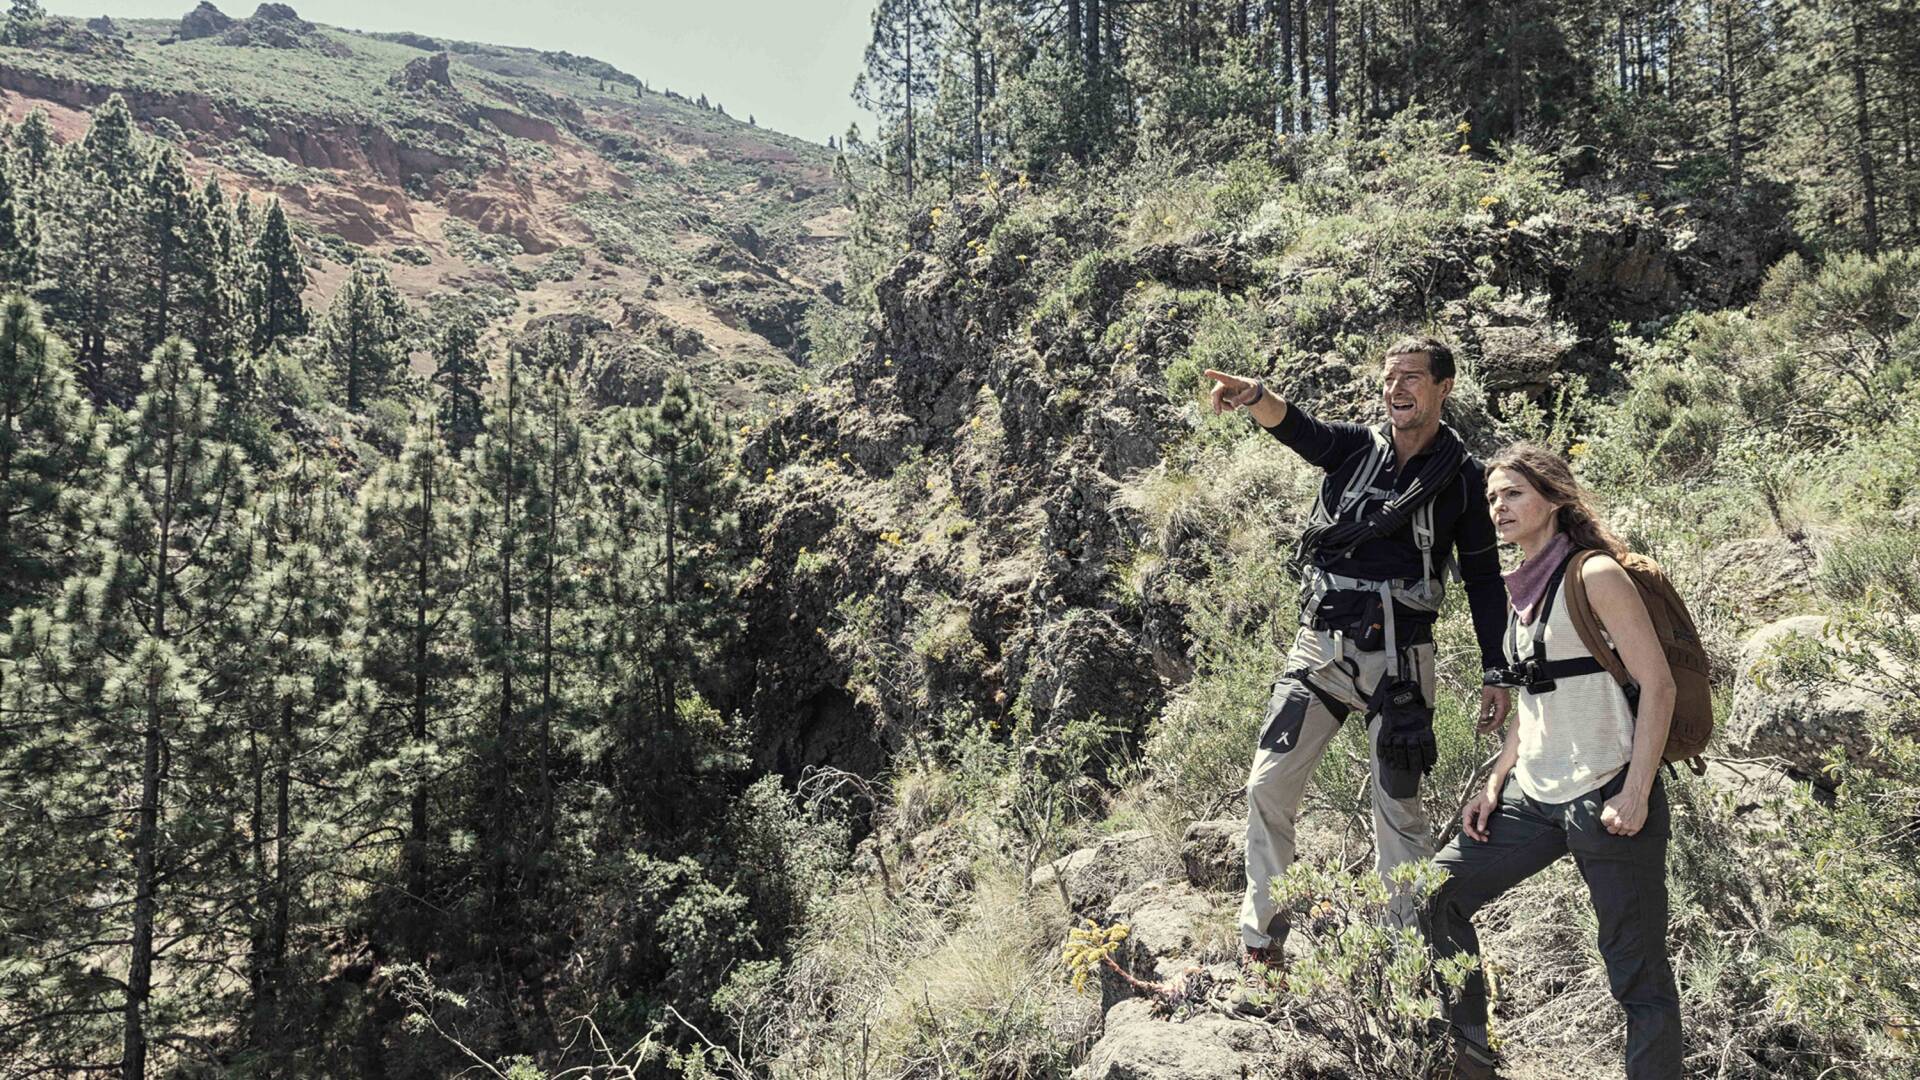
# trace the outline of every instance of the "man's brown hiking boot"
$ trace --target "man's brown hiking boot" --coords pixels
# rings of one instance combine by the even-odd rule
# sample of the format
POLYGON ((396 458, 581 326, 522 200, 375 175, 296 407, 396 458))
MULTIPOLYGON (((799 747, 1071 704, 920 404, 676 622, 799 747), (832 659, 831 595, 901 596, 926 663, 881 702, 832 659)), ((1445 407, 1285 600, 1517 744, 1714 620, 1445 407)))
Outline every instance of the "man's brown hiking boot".
POLYGON ((1272 997, 1274 984, 1284 972, 1284 958, 1279 947, 1245 947, 1240 962, 1240 984, 1231 995, 1231 1002, 1235 1013, 1256 1014, 1263 1013, 1272 997))

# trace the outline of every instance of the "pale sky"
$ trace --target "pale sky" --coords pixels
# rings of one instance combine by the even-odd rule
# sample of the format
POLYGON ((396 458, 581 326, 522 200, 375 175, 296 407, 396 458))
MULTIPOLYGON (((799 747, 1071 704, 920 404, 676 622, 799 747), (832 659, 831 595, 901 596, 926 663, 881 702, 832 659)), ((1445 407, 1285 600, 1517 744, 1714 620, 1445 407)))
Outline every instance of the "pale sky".
MULTIPOLYGON (((655 90, 669 88, 693 97, 703 93, 740 119, 752 114, 759 124, 819 143, 857 121, 870 134, 873 122, 849 97, 869 34, 873 0, 538 0, 512 4, 458 0, 290 0, 302 18, 332 26, 369 31, 412 31, 431 36, 589 55, 636 75, 655 90)), ((52 13, 85 17, 102 13, 123 18, 179 18, 199 0, 50 0, 44 5, 52 13)), ((258 0, 213 0, 228 16, 250 16, 258 0)))

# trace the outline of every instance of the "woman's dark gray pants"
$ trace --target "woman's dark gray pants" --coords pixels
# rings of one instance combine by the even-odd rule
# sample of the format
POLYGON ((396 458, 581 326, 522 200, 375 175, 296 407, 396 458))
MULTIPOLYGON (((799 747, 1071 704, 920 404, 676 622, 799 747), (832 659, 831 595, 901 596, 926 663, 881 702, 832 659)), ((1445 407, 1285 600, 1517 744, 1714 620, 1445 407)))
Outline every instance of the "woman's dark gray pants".
MULTIPOLYGON (((1666 948, 1668 903, 1664 870, 1670 816, 1662 782, 1655 781, 1645 826, 1632 837, 1609 834, 1599 820, 1604 803, 1625 785, 1625 769, 1600 789, 1566 803, 1546 804, 1529 799, 1510 778, 1483 842, 1459 834, 1435 859, 1450 875, 1434 895, 1428 912, 1430 940, 1437 955, 1480 954, 1471 916, 1482 907, 1570 851, 1589 890, 1598 920, 1598 944, 1604 960, 1612 994, 1625 1011, 1627 1020, 1626 1071, 1627 1080, 1666 1080, 1682 1076, 1682 1047, 1679 999, 1666 948)), ((1456 1024, 1486 1024, 1485 980, 1477 967, 1452 1002, 1448 1017, 1456 1024)))

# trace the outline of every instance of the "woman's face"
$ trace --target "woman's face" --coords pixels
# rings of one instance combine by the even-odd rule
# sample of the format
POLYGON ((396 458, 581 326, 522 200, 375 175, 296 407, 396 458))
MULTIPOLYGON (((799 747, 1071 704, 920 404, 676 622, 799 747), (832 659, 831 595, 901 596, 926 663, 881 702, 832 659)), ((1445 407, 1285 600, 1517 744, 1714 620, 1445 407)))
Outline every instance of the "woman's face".
POLYGON ((1486 491, 1489 511, 1498 538, 1501 542, 1518 544, 1527 538, 1550 535, 1557 506, 1545 499, 1521 471, 1497 467, 1487 476, 1486 491))

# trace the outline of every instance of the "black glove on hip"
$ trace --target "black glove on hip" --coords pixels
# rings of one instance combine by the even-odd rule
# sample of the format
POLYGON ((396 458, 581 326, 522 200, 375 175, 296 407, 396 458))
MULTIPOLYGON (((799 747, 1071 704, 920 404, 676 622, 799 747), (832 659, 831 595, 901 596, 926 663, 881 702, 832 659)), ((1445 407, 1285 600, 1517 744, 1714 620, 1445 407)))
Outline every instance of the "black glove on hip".
POLYGON ((1376 753, 1384 768, 1417 777, 1430 771, 1437 761, 1437 747, 1433 731, 1433 717, 1418 683, 1412 680, 1383 678, 1370 703, 1369 713, 1381 716, 1381 722, 1376 737, 1376 753))

